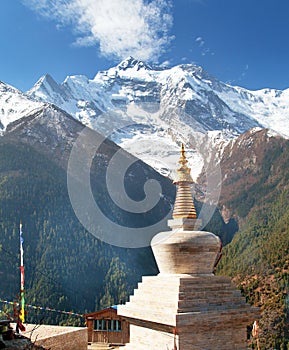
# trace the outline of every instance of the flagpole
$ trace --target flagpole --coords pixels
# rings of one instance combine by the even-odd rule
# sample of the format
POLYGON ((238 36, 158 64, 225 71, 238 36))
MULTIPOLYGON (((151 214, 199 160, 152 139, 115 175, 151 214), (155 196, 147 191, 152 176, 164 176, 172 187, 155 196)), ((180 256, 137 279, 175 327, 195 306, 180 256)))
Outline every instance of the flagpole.
POLYGON ((20 232, 20 278, 21 282, 20 285, 20 297, 21 303, 20 301, 21 308, 19 316, 19 318, 23 324, 25 321, 25 299, 24 280, 24 261, 23 254, 24 256, 23 249, 23 242, 24 242, 22 234, 22 223, 20 220, 19 234, 20 232))

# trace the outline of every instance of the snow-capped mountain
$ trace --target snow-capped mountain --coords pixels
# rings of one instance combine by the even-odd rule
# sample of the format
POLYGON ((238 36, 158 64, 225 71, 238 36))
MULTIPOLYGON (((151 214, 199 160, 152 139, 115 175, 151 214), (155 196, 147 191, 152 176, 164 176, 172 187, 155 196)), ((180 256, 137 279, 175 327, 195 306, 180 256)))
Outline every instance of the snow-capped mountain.
POLYGON ((68 76, 64 82, 59 84, 49 75, 44 76, 25 94, 10 86, 0 82, 0 125, 2 134, 10 124, 43 108, 46 103, 54 104, 71 115, 83 124, 92 128, 109 138, 128 151, 151 165, 164 175, 170 175, 171 169, 175 169, 179 154, 180 142, 185 143, 193 175, 195 179, 210 158, 217 146, 218 154, 220 154, 229 141, 251 128, 269 128, 284 136, 289 138, 289 129, 287 121, 289 109, 289 89, 282 91, 267 89, 256 91, 250 91, 240 87, 234 87, 219 81, 207 73, 200 67, 193 65, 181 65, 171 68, 152 67, 130 57, 107 71, 98 72, 92 80, 82 76, 68 76))
POLYGON ((9 124, 33 112, 43 108, 44 104, 43 102, 39 102, 34 99, 27 96, 18 90, 13 87, 6 84, 0 81, 0 132, 3 133, 6 129, 9 124))
POLYGON ((189 159, 193 159, 191 166, 195 175, 199 173, 210 154, 210 150, 217 144, 221 148, 232 138, 254 127, 264 127, 272 129, 284 136, 289 137, 287 118, 289 110, 289 90, 281 91, 266 89, 258 91, 250 91, 240 87, 234 87, 219 81, 204 71, 201 67, 183 64, 172 68, 156 68, 130 57, 107 71, 98 72, 92 80, 84 76, 68 76, 62 84, 56 83, 50 75, 43 76, 27 94, 32 98, 42 101, 53 103, 73 116, 81 122, 115 141, 119 145, 150 164, 166 175, 174 168, 178 157, 180 143, 184 142, 188 150, 189 159))

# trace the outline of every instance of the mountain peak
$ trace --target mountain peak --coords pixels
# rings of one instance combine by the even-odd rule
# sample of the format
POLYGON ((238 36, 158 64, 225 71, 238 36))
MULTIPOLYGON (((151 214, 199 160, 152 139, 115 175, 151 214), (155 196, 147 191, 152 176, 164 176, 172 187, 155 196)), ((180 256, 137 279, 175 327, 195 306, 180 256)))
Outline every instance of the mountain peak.
POLYGON ((0 92, 3 93, 9 92, 21 95, 22 93, 21 91, 14 87, 0 80, 0 92))
POLYGON ((47 86, 47 85, 53 88, 54 88, 59 85, 55 81, 50 74, 46 74, 39 78, 39 80, 35 83, 34 88, 36 87, 47 86))
POLYGON ((59 84, 53 79, 51 75, 47 74, 44 74, 28 92, 27 90, 27 95, 37 99, 38 100, 42 100, 50 103, 54 103, 57 105, 59 101, 58 102, 59 97, 57 96, 65 95, 65 93, 62 88, 60 84, 59 84), (46 96, 46 98, 42 98, 45 96, 46 96), (47 98, 48 96, 51 98, 47 98), (56 102, 55 100, 56 97, 56 102))
POLYGON ((132 68, 139 70, 143 68, 147 70, 151 70, 152 69, 151 66, 140 60, 138 60, 131 56, 129 56, 124 60, 117 66, 120 70, 124 70, 132 68))

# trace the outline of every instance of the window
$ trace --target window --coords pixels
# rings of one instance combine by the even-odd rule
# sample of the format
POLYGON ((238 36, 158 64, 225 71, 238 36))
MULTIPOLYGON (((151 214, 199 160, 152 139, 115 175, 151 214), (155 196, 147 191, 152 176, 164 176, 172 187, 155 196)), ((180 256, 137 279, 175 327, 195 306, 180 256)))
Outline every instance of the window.
POLYGON ((121 331, 121 321, 117 320, 116 321, 115 320, 116 324, 115 330, 117 331, 121 331))
POLYGON ((101 320, 95 320, 94 323, 94 330, 102 331, 117 332, 121 331, 122 328, 121 321, 117 320, 107 320, 103 319, 101 320))
POLYGON ((107 328, 106 320, 102 319, 104 320, 95 320, 94 323, 94 329, 97 330, 106 330, 107 328))

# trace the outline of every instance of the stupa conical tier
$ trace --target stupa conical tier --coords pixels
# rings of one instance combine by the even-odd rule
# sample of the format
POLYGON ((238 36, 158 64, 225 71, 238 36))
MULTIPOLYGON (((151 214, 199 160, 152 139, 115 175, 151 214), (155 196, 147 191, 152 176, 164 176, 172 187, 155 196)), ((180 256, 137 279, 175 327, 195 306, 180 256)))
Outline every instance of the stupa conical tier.
POLYGON ((177 177, 174 182, 177 186, 177 193, 173 213, 173 219, 168 222, 170 231, 160 233, 154 237, 151 244, 160 273, 156 276, 145 276, 126 304, 118 307, 118 313, 128 319, 130 323, 130 342, 122 349, 129 350, 204 350, 243 350, 247 349, 247 326, 253 323, 255 319, 259 317, 259 310, 247 304, 245 300, 228 277, 213 275, 214 268, 220 257, 221 243, 220 238, 210 232, 199 231, 200 221, 197 217, 190 186, 193 183, 185 154, 183 144, 179 162, 180 166, 177 170, 177 177))

